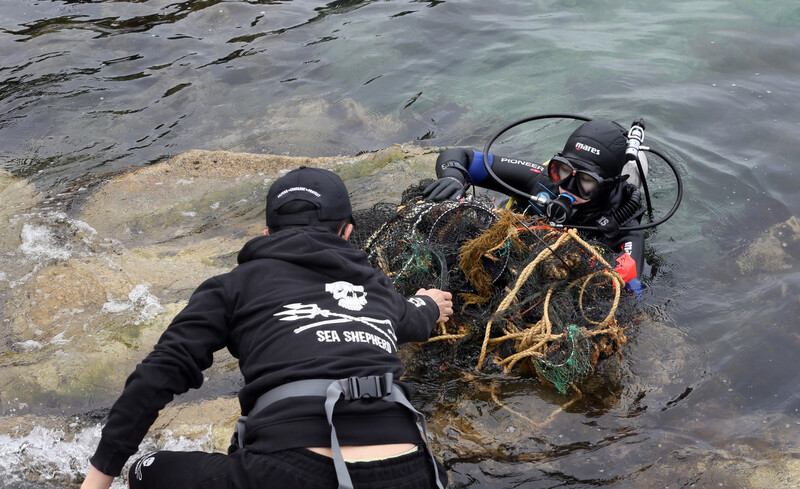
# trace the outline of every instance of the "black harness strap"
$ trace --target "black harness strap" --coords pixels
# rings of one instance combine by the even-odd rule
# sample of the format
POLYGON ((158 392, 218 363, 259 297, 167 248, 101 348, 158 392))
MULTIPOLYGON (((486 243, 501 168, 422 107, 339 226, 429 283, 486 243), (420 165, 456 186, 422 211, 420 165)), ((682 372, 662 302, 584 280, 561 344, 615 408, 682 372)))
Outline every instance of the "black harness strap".
MULTIPOLYGON (((401 388, 394 388, 393 374, 388 373, 381 376, 353 377, 342 379, 311 379, 292 382, 282 385, 267 392, 258 398, 248 415, 253 415, 275 402, 292 397, 325 397, 325 412, 331 431, 331 447, 335 468, 340 489, 353 489, 353 484, 346 467, 333 422, 333 413, 336 403, 343 399, 347 401, 361 399, 379 399, 400 404, 413 413, 424 443, 433 464, 435 477, 438 489, 443 489, 439 476, 437 465, 432 454, 427 446, 427 434, 424 416, 411 405, 401 388)), ((246 416, 240 416, 235 429, 234 436, 240 448, 244 448, 246 416)))

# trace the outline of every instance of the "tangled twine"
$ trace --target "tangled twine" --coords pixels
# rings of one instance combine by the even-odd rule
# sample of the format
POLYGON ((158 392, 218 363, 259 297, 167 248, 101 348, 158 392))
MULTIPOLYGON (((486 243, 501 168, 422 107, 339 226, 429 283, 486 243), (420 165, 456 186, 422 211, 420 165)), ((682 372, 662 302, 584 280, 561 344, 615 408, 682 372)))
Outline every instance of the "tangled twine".
MULTIPOLYGON (((622 278, 595 248, 580 237, 573 228, 561 234, 553 245, 545 248, 529 262, 519 274, 513 287, 499 304, 495 312, 486 324, 480 353, 477 364, 477 370, 481 369, 491 348, 507 341, 515 341, 517 352, 505 358, 497 358, 496 363, 503 366, 506 373, 510 372, 520 361, 530 357, 546 359, 545 349, 553 342, 563 339, 570 332, 553 333, 553 325, 550 315, 550 303, 556 288, 555 284, 549 287, 544 300, 543 314, 541 320, 521 330, 511 323, 503 330, 503 336, 492 337, 493 326, 500 314, 518 299, 518 294, 535 270, 561 247, 571 240, 575 241, 605 268, 574 281, 566 287, 570 288, 580 285, 579 300, 580 311, 586 321, 596 327, 592 329, 580 328, 580 333, 586 338, 605 335, 618 344, 626 343, 627 339, 614 318, 619 304, 621 291, 625 287, 622 278), (598 278, 612 281, 614 292, 613 302, 605 318, 600 321, 594 321, 587 316, 583 306, 585 290, 598 278)), ((467 334, 441 334, 428 341, 438 341, 453 340, 464 338, 467 334)), ((501 238, 511 240, 512 230, 501 238)))

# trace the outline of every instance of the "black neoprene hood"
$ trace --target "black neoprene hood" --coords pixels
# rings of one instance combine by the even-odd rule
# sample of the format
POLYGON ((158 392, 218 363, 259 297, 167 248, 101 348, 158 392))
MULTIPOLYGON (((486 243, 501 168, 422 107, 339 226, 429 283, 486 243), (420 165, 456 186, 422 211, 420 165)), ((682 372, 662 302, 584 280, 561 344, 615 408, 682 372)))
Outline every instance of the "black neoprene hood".
POLYGON ((627 143, 626 131, 620 125, 613 121, 593 120, 583 124, 574 131, 568 139, 561 154, 572 162, 577 169, 581 169, 596 173, 604 179, 610 179, 619 176, 626 161, 625 154, 627 143))
POLYGON ((304 225, 314 221, 338 221, 350 218, 352 214, 352 208, 348 192, 343 182, 339 176, 328 170, 303 166, 291 171, 274 182, 267 193, 266 216, 267 224, 273 226, 304 225), (317 208, 310 211, 287 215, 278 215, 277 210, 286 203, 296 200, 303 200, 311 203, 317 208))

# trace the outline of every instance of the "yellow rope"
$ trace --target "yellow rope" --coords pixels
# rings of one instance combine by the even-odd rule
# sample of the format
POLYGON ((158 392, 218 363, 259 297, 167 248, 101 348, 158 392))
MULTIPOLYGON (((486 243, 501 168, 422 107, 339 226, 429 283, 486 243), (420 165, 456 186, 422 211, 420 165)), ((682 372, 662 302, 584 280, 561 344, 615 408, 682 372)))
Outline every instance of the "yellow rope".
POLYGON ((621 289, 625 286, 621 278, 617 272, 612 273, 606 270, 601 270, 587 276, 583 282, 579 295, 579 308, 585 320, 591 324, 598 326, 605 326, 614 316, 618 307, 621 294, 621 289), (590 319, 585 313, 583 305, 583 296, 587 286, 592 279, 599 275, 603 275, 612 281, 615 285, 614 289, 615 295, 613 303, 611 308, 605 319, 601 322, 597 322, 590 319))
POLYGON ((564 334, 552 335, 552 323, 549 317, 549 307, 554 289, 554 287, 550 287, 546 296, 544 304, 543 317, 534 327, 530 328, 519 344, 520 351, 498 362, 502 365, 509 363, 504 370, 508 373, 519 360, 533 356, 544 358, 545 356, 541 351, 549 342, 562 338, 564 334), (536 344, 529 346, 534 340, 536 336, 536 344))
MULTIPOLYGON (((520 274, 513 288, 504 299, 498 307, 496 312, 501 312, 508 308, 511 303, 516 297, 516 295, 522 287, 538 264, 553 254, 556 249, 576 234, 572 233, 563 233, 558 239, 554 245, 541 251, 534 260, 527 265, 520 274)), ((484 361, 491 331, 493 321, 491 318, 487 323, 483 342, 478 362, 477 369, 481 369, 484 361)))
POLYGON ((431 342, 449 340, 461 339, 467 336, 466 334, 449 334, 447 335, 439 335, 428 339, 427 342, 431 342))
MULTIPOLYGON (((518 293, 538 265, 548 258, 560 247, 570 239, 574 240, 592 255, 606 269, 591 274, 568 285, 572 288, 582 281, 579 295, 579 307, 585 321, 600 328, 589 332, 582 327, 582 334, 587 337, 607 335, 619 344, 626 343, 627 339, 613 320, 618 307, 624 283, 619 275, 596 249, 580 237, 575 229, 570 229, 560 235, 553 245, 541 251, 520 273, 513 287, 496 309, 496 313, 506 310, 517 297, 518 293), (614 297, 610 310, 602 321, 594 321, 588 317, 583 305, 586 288, 598 277, 604 277, 613 283, 614 297)), ((495 319, 490 319, 486 326, 480 355, 478 361, 477 370, 482 368, 490 344, 497 344, 509 340, 517 341, 518 352, 496 362, 508 372, 521 360, 532 357, 545 358, 544 350, 548 344, 564 337, 564 333, 552 335, 552 322, 549 315, 551 299, 554 291, 552 286, 548 291, 544 303, 542 319, 524 330, 509 332, 506 328, 504 336, 491 339, 491 331, 495 319)), ((510 326, 516 330, 516 326, 511 322, 510 326)))
MULTIPOLYGON (((602 335, 606 335, 618 345, 628 341, 614 320, 618 307, 624 283, 619 275, 596 249, 579 236, 575 229, 569 229, 565 232, 560 232, 554 243, 540 251, 519 273, 513 287, 506 294, 485 326, 481 350, 477 364, 477 371, 482 369, 491 345, 497 345, 510 340, 515 341, 517 352, 503 359, 495 358, 496 363, 502 366, 506 372, 510 371, 522 360, 533 358, 547 358, 546 350, 552 342, 563 339, 567 333, 553 334, 553 325, 550 315, 550 304, 555 292, 555 286, 550 287, 545 296, 542 316, 538 322, 526 325, 522 330, 512 321, 507 319, 502 336, 492 338, 492 328, 500 313, 506 310, 518 299, 517 295, 535 270, 561 247, 572 240, 586 250, 604 269, 578 279, 567 285, 567 288, 580 287, 578 298, 580 312, 587 323, 597 327, 590 330, 581 327, 581 333, 588 338, 602 335), (605 283, 611 283, 614 290, 614 298, 609 311, 601 321, 596 321, 588 317, 584 305, 584 300, 587 289, 599 278, 605 279, 605 283)), ((485 257, 494 258, 492 254, 518 233, 517 226, 507 226, 496 245, 481 254, 485 257)), ((430 338, 428 342, 464 339, 468 334, 448 334, 443 324, 440 335, 430 338)), ((545 239, 552 240, 556 232, 546 234, 545 239)))

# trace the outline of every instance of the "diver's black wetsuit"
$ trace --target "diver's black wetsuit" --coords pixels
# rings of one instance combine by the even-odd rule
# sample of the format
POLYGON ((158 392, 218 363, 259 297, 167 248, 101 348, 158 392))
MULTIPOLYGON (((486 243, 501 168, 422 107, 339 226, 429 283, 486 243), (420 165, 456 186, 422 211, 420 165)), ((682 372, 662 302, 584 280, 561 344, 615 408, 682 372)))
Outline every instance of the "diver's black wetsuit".
MULTIPOLYGON (((639 190, 636 186, 623 181, 609 192, 608 197, 601 202, 592 201, 574 206, 574 213, 565 224, 595 226, 598 219, 603 216, 611 217, 615 212, 626 216, 624 222, 619 222, 620 227, 636 225, 643 212, 639 190)), ((451 177, 483 188, 508 194, 508 190, 492 178, 486 170, 483 160, 483 153, 465 148, 451 148, 443 151, 436 160, 436 177, 451 177)), ((558 195, 559 189, 548 176, 546 166, 527 160, 499 156, 489 154, 488 159, 489 165, 497 177, 517 188, 528 191, 530 195, 536 195, 543 190, 551 197, 558 195)), ((637 278, 641 275, 644 264, 644 237, 642 231, 623 231, 610 235, 592 231, 581 231, 584 236, 597 240, 614 250, 628 253, 636 263, 637 278)), ((516 194, 513 196, 521 209, 527 207, 528 196, 516 194)), ((537 206, 531 204, 537 211, 542 212, 537 206)))

